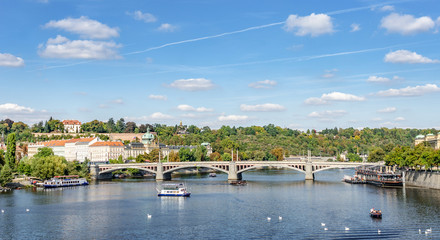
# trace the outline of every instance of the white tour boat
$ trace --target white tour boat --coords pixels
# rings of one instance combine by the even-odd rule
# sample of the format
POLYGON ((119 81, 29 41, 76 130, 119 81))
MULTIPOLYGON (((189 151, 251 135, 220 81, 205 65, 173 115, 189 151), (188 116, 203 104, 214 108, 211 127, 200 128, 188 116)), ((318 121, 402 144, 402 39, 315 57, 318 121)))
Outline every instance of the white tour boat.
POLYGON ((67 187, 74 186, 87 185, 89 184, 87 180, 84 178, 79 178, 79 176, 75 175, 71 175, 73 176, 56 176, 53 178, 49 180, 44 181, 43 186, 46 188, 67 187))
POLYGON ((191 193, 187 191, 187 190, 184 184, 182 183, 169 183, 167 184, 163 184, 159 187, 161 188, 157 188, 158 196, 178 196, 189 197, 191 193))

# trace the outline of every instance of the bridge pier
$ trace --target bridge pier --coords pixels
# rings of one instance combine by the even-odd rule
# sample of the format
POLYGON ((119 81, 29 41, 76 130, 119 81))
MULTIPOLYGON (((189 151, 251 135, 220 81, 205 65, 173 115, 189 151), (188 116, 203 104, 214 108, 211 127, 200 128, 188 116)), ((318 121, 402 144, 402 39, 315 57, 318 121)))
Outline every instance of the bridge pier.
POLYGON ((163 171, 163 166, 162 162, 159 161, 157 164, 156 179, 155 177, 156 181, 171 180, 171 173, 168 173, 164 174, 163 171))
POLYGON ((312 167, 312 163, 311 162, 307 162, 305 166, 305 180, 314 180, 314 175, 312 167))
POLYGON ((235 181, 240 180, 242 179, 242 175, 241 173, 237 173, 237 167, 235 162, 233 161, 232 160, 229 164, 228 179, 228 181, 235 181))
POLYGON ((90 168, 90 174, 91 178, 96 180, 98 178, 99 174, 99 165, 90 165, 89 170, 90 168))

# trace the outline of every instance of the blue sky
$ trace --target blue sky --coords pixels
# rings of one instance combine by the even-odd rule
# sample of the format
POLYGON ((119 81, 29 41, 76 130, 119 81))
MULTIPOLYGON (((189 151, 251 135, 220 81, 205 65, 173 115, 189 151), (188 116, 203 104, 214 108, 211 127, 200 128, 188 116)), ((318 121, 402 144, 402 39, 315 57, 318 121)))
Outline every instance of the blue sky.
POLYGON ((440 4, 434 0, 383 1, 363 0, 331 1, 131 1, 94 0, 86 1, 24 0, 4 1, 0 2, 0 119, 8 118, 30 124, 53 117, 57 119, 77 119, 84 122, 96 119, 106 121, 111 117, 141 123, 183 124, 218 128, 223 125, 244 126, 273 124, 294 129, 320 129, 337 127, 440 128, 437 105, 440 101, 440 4))

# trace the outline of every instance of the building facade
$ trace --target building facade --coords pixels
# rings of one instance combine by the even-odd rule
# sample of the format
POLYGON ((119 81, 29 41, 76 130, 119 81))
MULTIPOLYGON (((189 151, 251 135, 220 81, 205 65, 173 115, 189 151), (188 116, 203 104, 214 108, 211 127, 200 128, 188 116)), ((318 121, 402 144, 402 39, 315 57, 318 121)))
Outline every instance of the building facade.
POLYGON ((431 133, 426 135, 420 135, 416 136, 415 141, 415 145, 417 145, 421 143, 428 143, 429 145, 430 146, 435 149, 440 149, 440 134, 435 135, 431 133))
POLYGON ((79 133, 81 129, 81 122, 80 122, 77 120, 63 120, 62 122, 64 126, 64 131, 68 133, 79 133))
POLYGON ((122 142, 96 142, 89 146, 90 152, 90 163, 92 164, 103 163, 108 163, 110 159, 118 159, 120 155, 121 156, 124 157, 124 148, 125 148, 122 142))

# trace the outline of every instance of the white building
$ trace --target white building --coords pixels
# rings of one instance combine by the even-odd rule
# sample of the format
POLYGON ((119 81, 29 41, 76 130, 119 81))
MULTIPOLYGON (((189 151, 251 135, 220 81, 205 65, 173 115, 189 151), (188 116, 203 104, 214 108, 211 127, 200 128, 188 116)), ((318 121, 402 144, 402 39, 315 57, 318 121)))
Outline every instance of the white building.
POLYGON ((79 133, 81 129, 81 122, 80 122, 77 120, 63 120, 63 122, 62 122, 64 126, 64 131, 68 133, 79 133))
POLYGON ((86 158, 90 160, 91 158, 89 147, 93 144, 100 141, 101 140, 97 137, 95 138, 84 138, 78 139, 80 140, 75 143, 76 151, 76 160, 80 162, 84 162, 86 158))
POLYGON ((90 156, 90 163, 94 164, 99 163, 105 163, 109 162, 110 159, 118 159, 120 155, 121 156, 124 157, 124 150, 125 148, 122 142, 95 142, 89 146, 90 156))

